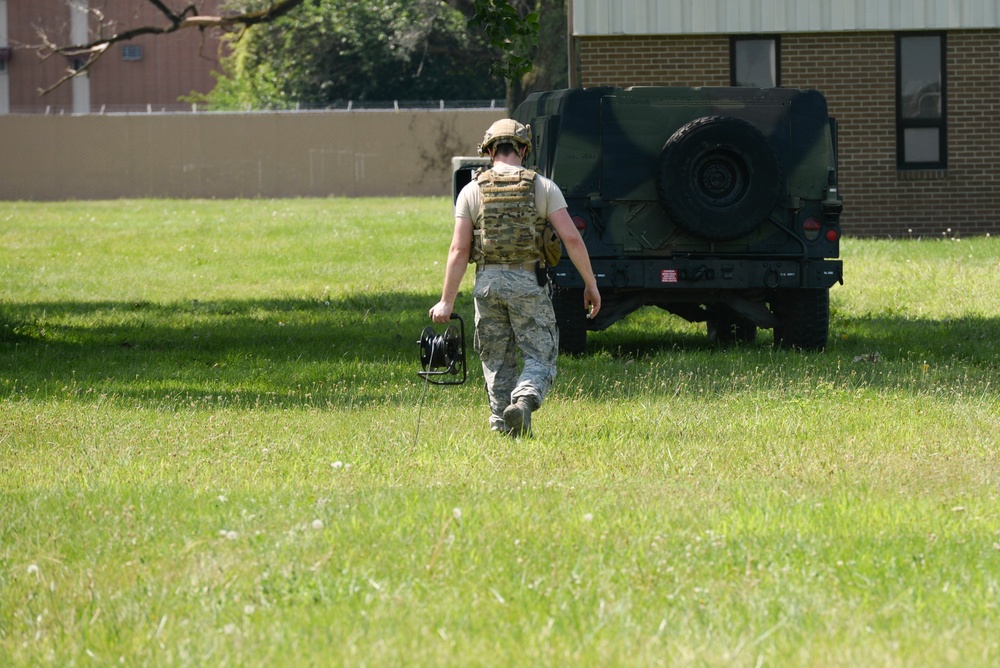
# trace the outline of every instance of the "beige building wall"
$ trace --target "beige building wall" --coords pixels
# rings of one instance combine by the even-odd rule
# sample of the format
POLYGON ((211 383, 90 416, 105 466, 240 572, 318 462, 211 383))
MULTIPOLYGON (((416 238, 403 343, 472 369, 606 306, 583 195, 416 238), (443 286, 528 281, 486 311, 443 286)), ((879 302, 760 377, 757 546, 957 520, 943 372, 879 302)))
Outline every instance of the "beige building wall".
POLYGON ((61 116, 29 115, 0 116, 0 200, 44 200, 134 198, 228 198, 332 196, 425 196, 451 193, 451 158, 455 155, 473 155, 486 127, 506 113, 501 110, 426 110, 228 114, 217 113, 61 116))

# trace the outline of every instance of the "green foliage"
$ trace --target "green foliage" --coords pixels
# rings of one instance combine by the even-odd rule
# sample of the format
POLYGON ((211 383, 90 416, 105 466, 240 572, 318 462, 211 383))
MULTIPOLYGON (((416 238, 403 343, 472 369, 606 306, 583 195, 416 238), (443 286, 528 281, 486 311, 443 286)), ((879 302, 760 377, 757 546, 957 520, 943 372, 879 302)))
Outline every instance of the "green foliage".
MULTIPOLYGON (((533 52, 531 73, 522 78, 524 96, 529 92, 567 88, 569 85, 567 39, 568 29, 567 0, 537 0, 539 23, 537 43, 533 52)), ((516 102, 523 101, 523 97, 516 102)))
POLYGON ((224 75, 218 78, 218 86, 201 100, 218 109, 252 107, 277 108, 324 106, 348 100, 486 99, 503 96, 502 80, 490 75, 490 57, 485 44, 467 29, 464 15, 442 0, 382 0, 373 3, 350 0, 316 0, 303 5, 290 14, 270 23, 257 25, 229 38, 230 55, 223 60, 224 75))
MULTIPOLYGON (((334 199, 0 203, 0 660, 1 665, 651 665, 996 665, 1000 656, 1000 507, 996 482, 1000 474, 1000 240, 843 241, 846 284, 832 289, 831 344, 825 353, 774 351, 765 332, 757 344, 721 349, 708 345, 703 327, 648 308, 592 337, 590 356, 560 359, 557 382, 534 422, 535 438, 513 441, 489 433, 480 369, 470 354, 470 381, 457 388, 429 388, 418 380, 417 338, 440 291, 452 225, 450 199, 334 199)), ((456 308, 471 321, 470 276, 456 308)))
POLYGON ((491 46, 502 54, 491 66, 491 71, 507 81, 518 81, 532 69, 532 53, 537 44, 539 28, 539 16, 537 12, 532 12, 523 17, 505 0, 474 0, 475 13, 469 21, 469 25, 481 29, 491 46))

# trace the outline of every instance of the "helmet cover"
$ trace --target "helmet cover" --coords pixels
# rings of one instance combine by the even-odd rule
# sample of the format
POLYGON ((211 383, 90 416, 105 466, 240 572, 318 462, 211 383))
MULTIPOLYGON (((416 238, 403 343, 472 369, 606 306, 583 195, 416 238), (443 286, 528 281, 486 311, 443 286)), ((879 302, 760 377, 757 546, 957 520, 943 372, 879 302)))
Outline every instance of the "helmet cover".
POLYGON ((493 123, 487 130, 484 135, 483 141, 478 148, 480 157, 488 155, 490 147, 495 144, 508 142, 527 147, 526 156, 532 149, 530 125, 524 125, 513 119, 502 119, 493 123))

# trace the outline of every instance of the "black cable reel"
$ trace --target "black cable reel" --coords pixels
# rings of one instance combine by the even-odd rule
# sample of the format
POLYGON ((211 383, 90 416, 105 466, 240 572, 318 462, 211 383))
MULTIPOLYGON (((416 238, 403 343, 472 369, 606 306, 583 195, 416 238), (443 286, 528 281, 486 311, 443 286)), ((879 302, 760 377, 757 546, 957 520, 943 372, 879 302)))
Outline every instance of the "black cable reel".
POLYGON ((459 327, 448 325, 444 332, 439 335, 430 325, 424 329, 418 341, 422 371, 417 371, 418 375, 430 383, 440 385, 461 385, 467 380, 464 320, 454 312, 450 319, 459 321, 459 327), (458 376, 462 378, 447 379, 448 376, 458 376))

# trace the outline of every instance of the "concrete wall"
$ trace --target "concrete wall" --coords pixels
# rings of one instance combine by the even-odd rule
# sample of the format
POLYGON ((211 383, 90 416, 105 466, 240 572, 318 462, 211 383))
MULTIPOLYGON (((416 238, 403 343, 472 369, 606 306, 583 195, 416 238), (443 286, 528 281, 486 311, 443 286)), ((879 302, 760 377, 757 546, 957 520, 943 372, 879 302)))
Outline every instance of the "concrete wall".
POLYGON ((49 200, 160 197, 193 198, 442 195, 450 194, 452 155, 473 155, 487 127, 506 112, 501 110, 423 110, 230 114, 200 113, 168 115, 0 116, 0 200, 49 200))

